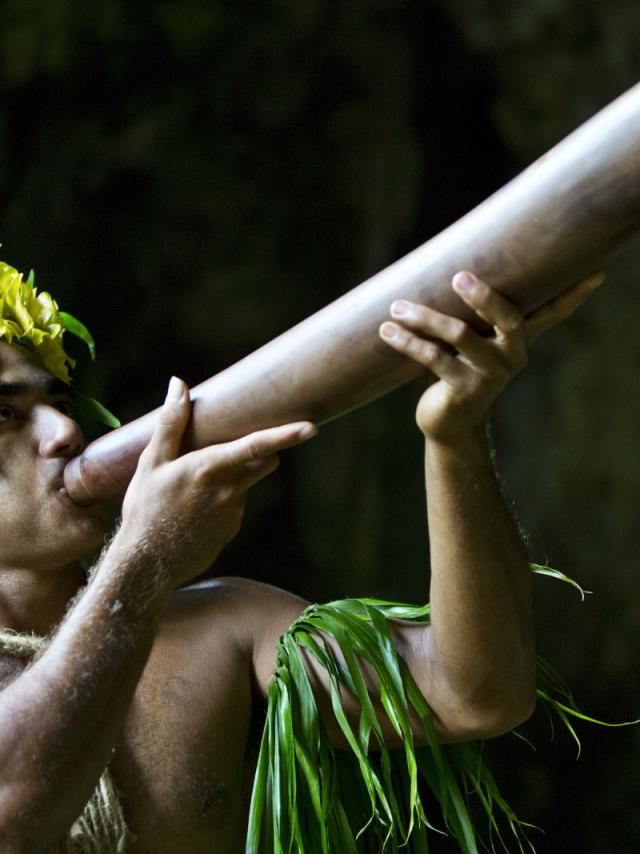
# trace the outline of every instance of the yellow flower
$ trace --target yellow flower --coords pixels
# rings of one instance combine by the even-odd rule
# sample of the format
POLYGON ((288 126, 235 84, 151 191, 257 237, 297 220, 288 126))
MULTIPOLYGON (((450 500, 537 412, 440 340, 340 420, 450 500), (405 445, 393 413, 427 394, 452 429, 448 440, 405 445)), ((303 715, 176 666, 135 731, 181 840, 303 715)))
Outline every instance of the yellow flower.
MULTIPOLYGON (((76 336, 87 345, 92 359, 95 360, 95 344, 90 332, 81 322, 68 313, 59 310, 57 303, 48 292, 38 293, 34 285, 34 275, 33 270, 25 283, 22 279, 22 274, 4 262, 0 262, 0 339, 5 339, 9 344, 16 343, 26 347, 34 352, 45 369, 54 376, 68 384, 72 381, 68 369, 75 367, 75 362, 64 350, 62 340, 65 330, 76 336)), ((110 427, 120 427, 120 421, 101 404, 92 398, 77 391, 74 394, 75 404, 74 408, 78 414, 110 427)))
POLYGON ((62 340, 66 325, 65 315, 60 313, 56 302, 48 292, 38 294, 36 288, 29 283, 22 280, 22 274, 6 263, 0 262, 0 338, 4 338, 8 343, 18 343, 33 349, 46 370, 67 384, 72 380, 67 369, 75 367, 75 362, 64 350, 62 340))

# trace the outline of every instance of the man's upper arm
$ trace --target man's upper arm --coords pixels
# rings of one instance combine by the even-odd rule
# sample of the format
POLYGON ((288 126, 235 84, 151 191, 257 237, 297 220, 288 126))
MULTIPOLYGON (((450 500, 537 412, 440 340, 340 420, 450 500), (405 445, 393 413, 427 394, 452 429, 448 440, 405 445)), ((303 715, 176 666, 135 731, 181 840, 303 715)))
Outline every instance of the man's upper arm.
MULTIPOLYGON (((389 622, 396 652, 405 662, 432 711, 435 730, 440 742, 453 742, 488 737, 504 732, 504 728, 494 728, 485 724, 479 716, 477 727, 473 712, 461 707, 459 700, 439 678, 432 647, 432 633, 428 624, 393 619, 389 622)), ((247 651, 252 663, 254 682, 259 693, 266 698, 276 665, 278 639, 285 633, 309 603, 300 597, 266 584, 239 578, 224 580, 237 590, 240 604, 243 641, 250 647, 247 651)), ((301 650, 319 713, 331 742, 338 747, 347 747, 347 741, 333 713, 329 679, 325 670, 309 653, 301 650)), ((360 664, 371 699, 379 720, 385 743, 388 747, 400 747, 402 742, 385 713, 380 698, 380 684, 373 667, 361 659, 360 664)), ((342 705, 351 726, 358 728, 360 705, 356 696, 342 686, 341 691, 342 705)), ((426 736, 417 714, 413 713, 410 717, 416 745, 426 744, 426 736)), ((340 663, 342 659, 337 643, 325 635, 324 639, 340 663)))
MULTIPOLYGON (((224 583, 235 587, 242 602, 243 628, 247 628, 256 687, 262 696, 266 698, 276 665, 278 639, 285 633, 309 603, 297 596, 272 586, 239 578, 229 578, 224 583)), ((324 668, 303 650, 302 655, 318 709, 331 742, 338 747, 347 747, 347 742, 332 711, 329 681, 324 668)), ((377 712, 386 744, 391 747, 401 746, 401 741, 385 714, 380 701, 380 686, 372 667, 361 660, 361 665, 373 704, 377 712)), ((398 651, 401 655, 406 645, 405 635, 408 631, 412 641, 418 641, 418 634, 424 635, 425 627, 412 624, 398 624, 394 621, 392 630, 398 651)), ((357 698, 347 690, 342 688, 342 700, 348 721, 357 728, 360 708, 357 698)), ((414 720, 414 732, 417 743, 424 743, 424 735, 416 716, 414 720)), ((324 636, 339 661, 341 657, 335 641, 324 636)), ((443 733, 447 740, 451 740, 451 733, 443 733)))
POLYGON ((225 577, 216 579, 236 591, 234 612, 237 616, 237 629, 241 635, 241 643, 246 649, 251 661, 255 685, 261 695, 266 699, 269 685, 275 671, 278 640, 310 603, 301 597, 271 585, 242 577, 225 577))

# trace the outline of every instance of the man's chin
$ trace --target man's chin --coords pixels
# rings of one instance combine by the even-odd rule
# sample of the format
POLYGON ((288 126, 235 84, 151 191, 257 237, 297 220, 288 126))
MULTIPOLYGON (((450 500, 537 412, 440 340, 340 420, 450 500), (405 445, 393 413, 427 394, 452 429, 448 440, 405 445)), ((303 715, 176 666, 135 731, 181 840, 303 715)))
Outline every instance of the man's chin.
MULTIPOLYGON (((71 508, 66 508, 63 517, 59 519, 51 538, 51 543, 54 547, 59 544, 60 552, 64 554, 65 561, 72 562, 81 560, 91 555, 103 547, 108 530, 106 515, 102 507, 82 508, 76 505, 71 508)), ((69 499, 65 499, 69 504, 73 504, 69 499)))

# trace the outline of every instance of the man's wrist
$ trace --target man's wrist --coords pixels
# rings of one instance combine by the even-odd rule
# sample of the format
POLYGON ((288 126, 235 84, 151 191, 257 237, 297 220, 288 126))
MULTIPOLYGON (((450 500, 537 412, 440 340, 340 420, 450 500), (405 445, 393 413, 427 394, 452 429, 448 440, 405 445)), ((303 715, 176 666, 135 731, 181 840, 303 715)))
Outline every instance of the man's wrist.
POLYGON ((462 430, 448 436, 436 438, 425 434, 425 457, 429 458, 456 461, 464 461, 468 462, 475 459, 491 456, 491 444, 488 420, 467 430, 462 430))

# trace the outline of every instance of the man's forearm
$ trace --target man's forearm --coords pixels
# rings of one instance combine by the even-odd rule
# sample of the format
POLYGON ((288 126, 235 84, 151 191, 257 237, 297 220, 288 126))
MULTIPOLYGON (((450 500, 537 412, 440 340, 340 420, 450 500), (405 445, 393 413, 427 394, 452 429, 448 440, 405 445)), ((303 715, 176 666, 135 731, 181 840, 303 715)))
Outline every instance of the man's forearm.
POLYGON ((452 279, 452 289, 475 313, 477 319, 493 327, 493 336, 480 336, 468 324, 423 305, 399 299, 390 306, 390 320, 380 326, 380 335, 389 345, 430 370, 437 379, 421 396, 416 411, 416 423, 426 438, 426 473, 432 573, 431 593, 432 623, 416 645, 420 684, 440 722, 443 735, 458 738, 507 730, 525 718, 534 706, 536 662, 531 609, 531 580, 526 552, 505 503, 494 472, 484 424, 493 403, 510 379, 526 365, 529 346, 541 333, 569 316, 602 280, 603 275, 593 275, 525 319, 519 308, 468 270, 459 272, 452 279))
POLYGON ((116 536, 82 598, 75 604, 44 654, 0 693, 0 827, 0 852, 28 851, 32 854, 49 849, 80 814, 109 758, 149 652, 157 622, 170 588, 161 568, 142 553, 127 554, 126 539, 116 536))
POLYGON ((454 706, 446 713, 483 731, 502 730, 514 725, 529 713, 535 698, 535 644, 532 624, 531 579, 526 551, 516 525, 505 503, 496 475, 486 431, 480 430, 458 443, 448 445, 427 441, 425 453, 428 517, 430 535, 432 627, 430 638, 433 679, 441 682, 443 690, 436 693, 454 706))

